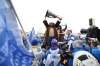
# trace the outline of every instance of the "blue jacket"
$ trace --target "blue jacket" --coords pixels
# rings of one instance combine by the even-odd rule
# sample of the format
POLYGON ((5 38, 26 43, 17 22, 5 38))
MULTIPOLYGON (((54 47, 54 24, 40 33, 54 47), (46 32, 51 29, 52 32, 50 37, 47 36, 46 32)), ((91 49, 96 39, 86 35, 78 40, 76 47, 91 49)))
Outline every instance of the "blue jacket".
POLYGON ((97 60, 100 60, 100 49, 96 48, 92 48, 92 51, 91 52, 97 60))

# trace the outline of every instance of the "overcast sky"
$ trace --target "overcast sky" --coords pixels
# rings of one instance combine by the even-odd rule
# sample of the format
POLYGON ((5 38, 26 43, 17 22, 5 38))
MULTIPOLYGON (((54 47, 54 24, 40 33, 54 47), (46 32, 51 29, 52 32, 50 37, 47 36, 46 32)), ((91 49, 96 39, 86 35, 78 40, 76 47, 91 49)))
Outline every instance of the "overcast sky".
MULTIPOLYGON (((44 32, 45 28, 45 26, 44 26, 42 21, 44 20, 44 17, 47 10, 48 9, 54 13, 62 17, 63 17, 62 22, 62 24, 67 24, 69 29, 72 29, 74 33, 75 32, 79 32, 81 28, 88 28, 88 19, 92 17, 93 18, 95 19, 95 26, 96 24, 99 28, 100 24, 100 1, 98 0, 12 0, 13 4, 15 7, 17 13, 25 30, 26 31, 28 32, 29 31, 33 28, 31 27, 34 27, 36 31, 40 32, 44 32)), ((49 22, 56 22, 57 19, 48 19, 49 22)))

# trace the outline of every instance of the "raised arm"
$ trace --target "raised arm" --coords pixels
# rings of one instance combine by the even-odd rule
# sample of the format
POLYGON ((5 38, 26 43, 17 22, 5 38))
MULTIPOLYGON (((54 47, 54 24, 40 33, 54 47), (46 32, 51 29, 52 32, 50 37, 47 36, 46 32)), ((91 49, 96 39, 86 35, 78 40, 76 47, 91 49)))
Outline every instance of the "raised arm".
POLYGON ((67 24, 64 29, 61 30, 65 31, 67 28, 67 24))
POLYGON ((48 27, 49 26, 47 20, 44 20, 43 22, 46 27, 48 27))
POLYGON ((58 27, 59 26, 61 22, 59 21, 57 21, 55 25, 55 27, 58 27))

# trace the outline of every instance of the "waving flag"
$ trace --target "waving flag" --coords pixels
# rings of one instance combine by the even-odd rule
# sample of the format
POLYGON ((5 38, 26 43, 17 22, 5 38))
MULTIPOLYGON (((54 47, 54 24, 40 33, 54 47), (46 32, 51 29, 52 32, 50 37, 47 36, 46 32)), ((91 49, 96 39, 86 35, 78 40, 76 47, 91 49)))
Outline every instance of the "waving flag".
POLYGON ((36 38, 34 27, 33 27, 29 34, 28 38, 31 43, 32 43, 32 40, 36 38))
POLYGON ((29 51, 24 44, 22 39, 20 31, 18 27, 17 20, 16 22, 16 17, 14 13, 11 8, 10 3, 7 2, 11 0, 0 0, 0 66, 31 66, 32 58, 32 52, 29 51))
POLYGON ((40 37, 36 34, 35 33, 34 27, 33 27, 28 36, 28 38, 30 42, 32 45, 36 45, 40 43, 41 43, 41 38, 38 38, 40 37))

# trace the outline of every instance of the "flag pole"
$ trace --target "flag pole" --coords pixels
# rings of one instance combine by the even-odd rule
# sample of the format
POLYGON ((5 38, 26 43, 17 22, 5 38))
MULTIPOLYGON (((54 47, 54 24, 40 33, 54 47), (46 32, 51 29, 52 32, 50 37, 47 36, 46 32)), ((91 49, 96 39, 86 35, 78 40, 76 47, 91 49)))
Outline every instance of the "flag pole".
POLYGON ((15 15, 21 28, 25 38, 26 38, 26 34, 24 29, 19 18, 15 9, 13 5, 11 0, 6 0, 9 2, 10 6, 10 7, 12 11, 15 15))
POLYGON ((23 37, 25 41, 26 39, 27 43, 28 44, 24 44, 27 45, 25 47, 30 51, 28 52, 32 52, 32 48, 29 41, 27 40, 27 36, 22 25, 20 20, 17 14, 11 1, 12 0, 7 0, 7 1, 9 4, 12 11, 16 17, 21 28, 24 35, 23 37))

